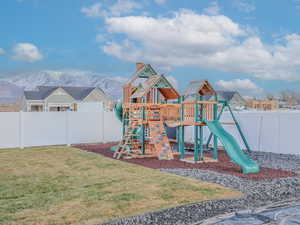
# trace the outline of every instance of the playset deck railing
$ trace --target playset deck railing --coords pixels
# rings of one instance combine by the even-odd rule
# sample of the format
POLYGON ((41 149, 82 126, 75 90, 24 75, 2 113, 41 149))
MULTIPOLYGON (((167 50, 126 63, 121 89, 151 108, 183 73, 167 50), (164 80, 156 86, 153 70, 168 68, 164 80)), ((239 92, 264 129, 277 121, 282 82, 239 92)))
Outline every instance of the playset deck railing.
POLYGON ((191 102, 187 102, 181 103, 185 106, 183 108, 184 112, 184 116, 183 114, 184 120, 184 121, 188 122, 201 121, 213 121, 214 119, 214 105, 218 103, 217 102, 201 101, 195 101, 191 102))
POLYGON ((182 104, 170 103, 163 104, 149 103, 127 103, 123 104, 123 112, 126 113, 126 112, 130 114, 130 119, 135 120, 152 121, 161 120, 176 121, 189 122, 191 123, 197 121, 214 121, 214 106, 218 102, 200 101, 195 101, 193 102, 183 102, 182 104), (197 115, 197 117, 194 116, 197 115))

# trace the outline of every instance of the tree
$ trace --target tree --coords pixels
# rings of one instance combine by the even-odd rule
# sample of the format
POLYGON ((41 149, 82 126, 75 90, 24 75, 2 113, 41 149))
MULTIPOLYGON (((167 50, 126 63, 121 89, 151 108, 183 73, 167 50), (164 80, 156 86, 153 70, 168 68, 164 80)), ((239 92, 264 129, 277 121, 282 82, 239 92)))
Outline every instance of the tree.
POLYGON ((266 96, 267 99, 270 100, 274 100, 275 98, 273 94, 269 93, 267 93, 266 96))
POLYGON ((284 90, 279 93, 280 99, 281 100, 287 102, 289 104, 299 104, 300 102, 300 94, 297 92, 290 90, 286 89, 288 90, 284 90))

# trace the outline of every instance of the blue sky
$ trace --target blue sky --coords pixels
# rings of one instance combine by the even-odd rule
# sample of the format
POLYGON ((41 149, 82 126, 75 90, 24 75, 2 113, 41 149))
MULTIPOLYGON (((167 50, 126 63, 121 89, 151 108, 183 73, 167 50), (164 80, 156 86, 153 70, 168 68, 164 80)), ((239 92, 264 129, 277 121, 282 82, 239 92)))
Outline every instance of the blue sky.
POLYGON ((245 95, 259 95, 276 92, 287 88, 300 91, 300 32, 299 28, 300 14, 300 0, 231 0, 208 1, 204 0, 52 0, 1 0, 0 11, 1 36, 0 41, 0 74, 4 75, 17 72, 34 71, 49 69, 56 70, 71 69, 96 71, 103 75, 116 76, 129 76, 133 71, 135 61, 142 61, 153 64, 158 71, 172 76, 178 80, 181 89, 191 80, 200 79, 207 79, 219 89, 235 89, 240 91, 245 95))

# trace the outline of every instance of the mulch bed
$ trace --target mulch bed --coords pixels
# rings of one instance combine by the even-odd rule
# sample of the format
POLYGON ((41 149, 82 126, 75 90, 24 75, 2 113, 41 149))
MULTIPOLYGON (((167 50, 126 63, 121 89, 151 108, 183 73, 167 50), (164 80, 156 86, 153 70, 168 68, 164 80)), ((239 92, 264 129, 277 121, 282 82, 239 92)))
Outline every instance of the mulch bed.
MULTIPOLYGON (((209 162, 194 164, 189 163, 185 162, 179 160, 179 156, 175 156, 175 160, 159 160, 156 158, 129 159, 120 159, 123 161, 139 165, 150 168, 157 169, 196 169, 209 170, 225 174, 227 174, 256 181, 269 180, 277 178, 284 178, 296 176, 297 174, 293 172, 276 169, 264 168, 260 168, 260 173, 256 174, 243 174, 240 167, 234 163, 230 162, 230 159, 224 151, 220 150, 219 153, 219 162, 209 162)), ((118 143, 107 143, 105 144, 87 144, 75 145, 74 147, 80 148, 80 149, 100 154, 109 158, 113 158, 113 151, 110 150, 110 147, 118 143)), ((206 153, 205 156, 212 157, 212 153, 206 153)))

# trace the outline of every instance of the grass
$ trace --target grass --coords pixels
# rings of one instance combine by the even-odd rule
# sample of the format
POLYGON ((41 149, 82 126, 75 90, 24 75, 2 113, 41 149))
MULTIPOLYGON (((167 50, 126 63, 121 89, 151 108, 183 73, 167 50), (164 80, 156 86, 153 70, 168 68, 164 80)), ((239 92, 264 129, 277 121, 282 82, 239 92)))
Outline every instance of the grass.
POLYGON ((217 185, 203 182, 166 173, 111 159, 95 154, 68 147, 50 147, 30 148, 22 150, 16 149, 0 149, 0 224, 38 224, 42 225, 67 224, 93 224, 102 223, 107 221, 136 215, 189 203, 221 198, 237 197, 242 193, 217 185))

